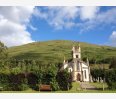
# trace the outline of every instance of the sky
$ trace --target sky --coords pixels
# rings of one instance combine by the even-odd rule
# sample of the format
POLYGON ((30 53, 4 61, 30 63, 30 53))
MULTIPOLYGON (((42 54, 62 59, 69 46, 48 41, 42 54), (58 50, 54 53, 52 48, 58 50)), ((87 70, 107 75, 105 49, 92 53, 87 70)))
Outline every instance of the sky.
POLYGON ((101 45, 105 45, 112 46, 116 47, 116 7, 114 6, 86 6, 35 6, 0 6, 0 41, 2 41, 5 45, 9 47, 13 46, 17 46, 33 42, 41 41, 56 40, 68 40, 84 42, 101 45))

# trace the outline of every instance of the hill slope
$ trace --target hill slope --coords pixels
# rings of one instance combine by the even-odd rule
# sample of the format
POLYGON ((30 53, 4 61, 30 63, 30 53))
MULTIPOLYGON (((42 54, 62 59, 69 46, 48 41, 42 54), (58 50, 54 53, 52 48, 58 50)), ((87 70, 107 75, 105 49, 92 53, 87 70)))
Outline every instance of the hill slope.
MULTIPOLYGON (((62 63, 64 58, 64 55, 66 59, 70 59, 72 58, 71 54, 71 50, 73 45, 78 45, 78 41, 77 43, 73 43, 73 41, 56 40, 54 41, 38 42, 36 42, 20 46, 14 47, 9 48, 8 53, 9 51, 9 56, 10 58, 23 59, 37 59, 42 62, 51 63, 60 63, 58 62, 62 63)), ((116 56, 116 49, 115 47, 101 46, 96 45, 92 44, 84 43, 85 42, 80 42, 82 52, 82 56, 83 58, 88 56, 89 60, 91 60, 91 61, 95 59, 99 61, 102 60, 107 59, 111 57, 116 56)))

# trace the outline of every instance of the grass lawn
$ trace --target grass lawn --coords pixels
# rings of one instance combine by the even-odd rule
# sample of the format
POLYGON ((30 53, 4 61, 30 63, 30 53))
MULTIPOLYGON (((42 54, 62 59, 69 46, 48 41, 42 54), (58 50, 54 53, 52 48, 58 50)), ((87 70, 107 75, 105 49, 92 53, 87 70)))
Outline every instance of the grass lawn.
POLYGON ((83 90, 80 88, 80 84, 78 82, 74 82, 72 83, 73 87, 68 91, 59 91, 45 92, 41 92, 30 89, 23 91, 0 91, 2 93, 116 93, 116 90, 112 91, 114 90, 108 90, 107 87, 108 87, 106 83, 104 85, 105 90, 104 91, 102 90, 103 86, 103 84, 101 83, 89 83, 92 85, 96 87, 97 88, 99 89, 97 90, 83 90))
POLYGON ((96 82, 97 83, 89 83, 92 85, 101 90, 103 89, 103 85, 104 87, 104 89, 107 90, 108 86, 106 83, 102 84, 104 83, 100 83, 96 82))

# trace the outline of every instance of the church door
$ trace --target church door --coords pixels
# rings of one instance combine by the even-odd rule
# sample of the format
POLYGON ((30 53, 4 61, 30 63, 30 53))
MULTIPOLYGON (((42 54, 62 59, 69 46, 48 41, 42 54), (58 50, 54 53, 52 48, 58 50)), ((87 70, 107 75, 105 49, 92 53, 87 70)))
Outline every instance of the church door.
POLYGON ((77 81, 81 81, 81 76, 78 72, 77 77, 77 81))

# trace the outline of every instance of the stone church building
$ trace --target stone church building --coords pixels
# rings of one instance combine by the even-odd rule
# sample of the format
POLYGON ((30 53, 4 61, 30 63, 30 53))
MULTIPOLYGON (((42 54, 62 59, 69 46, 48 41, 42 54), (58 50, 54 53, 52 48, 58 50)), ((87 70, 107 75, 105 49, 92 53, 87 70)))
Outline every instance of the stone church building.
POLYGON ((62 69, 66 69, 67 67, 68 71, 69 72, 73 75, 72 76, 73 81, 77 81, 88 82, 90 81, 90 68, 88 59, 88 57, 86 62, 84 62, 81 58, 81 49, 80 44, 77 46, 73 46, 72 51, 72 60, 70 61, 66 61, 65 58, 63 64, 62 69))

